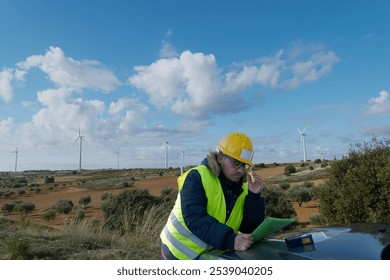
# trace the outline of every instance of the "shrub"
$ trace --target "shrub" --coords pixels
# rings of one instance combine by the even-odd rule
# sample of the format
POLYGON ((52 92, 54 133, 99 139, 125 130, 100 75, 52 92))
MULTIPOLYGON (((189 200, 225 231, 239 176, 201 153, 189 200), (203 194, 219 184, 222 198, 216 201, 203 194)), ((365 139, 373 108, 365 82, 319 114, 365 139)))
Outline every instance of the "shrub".
POLYGON ((289 189, 290 185, 290 183, 286 181, 287 182, 283 182, 279 184, 279 186, 282 190, 286 190, 285 191, 289 189))
POLYGON ((55 219, 56 217, 56 213, 57 213, 55 209, 52 208, 45 211, 46 212, 42 215, 42 219, 46 221, 47 222, 55 219))
POLYGON ((25 196, 25 192, 26 193, 24 189, 20 189, 19 191, 18 189, 18 195, 22 197, 23 197, 24 194, 25 196))
POLYGON ((390 178, 390 140, 379 140, 373 137, 370 142, 355 145, 355 149, 351 148, 348 155, 341 160, 335 161, 331 164, 328 180, 326 186, 320 193, 320 202, 321 212, 329 223, 344 223, 375 222, 386 221, 390 220, 390 190, 389 186, 390 178))
POLYGON ((161 201, 166 201, 171 203, 173 208, 173 206, 175 201, 178 194, 178 192, 176 188, 166 188, 161 191, 160 198, 161 201))
POLYGON ((74 223, 75 221, 76 223, 81 221, 81 220, 85 218, 85 214, 86 215, 84 210, 82 209, 78 209, 76 212, 76 213, 73 219, 74 219, 74 223))
POLYGON ((306 188, 310 188, 314 187, 314 183, 310 181, 304 181, 303 185, 302 186, 306 188))
POLYGON ((310 188, 310 192, 311 194, 312 200, 316 200, 318 199, 319 201, 321 193, 326 186, 325 184, 319 184, 317 185, 316 185, 310 188))
POLYGON ((35 209, 35 204, 32 203, 27 201, 22 201, 19 205, 18 203, 16 210, 25 216, 26 216, 30 213, 35 209))
POLYGON ((288 166, 287 164, 284 170, 284 174, 288 176, 294 173, 296 173, 296 169, 294 165, 289 164, 288 166))
POLYGON ((299 207, 301 207, 303 202, 307 202, 311 201, 312 197, 311 198, 310 190, 309 188, 302 185, 303 186, 299 186, 289 189, 288 196, 290 200, 298 203, 299 207))
POLYGON ((60 199, 54 206, 54 208, 57 212, 61 214, 65 214, 65 215, 69 213, 72 209, 74 205, 72 201, 73 200, 67 199, 60 199))
POLYGON ((82 196, 79 200, 78 203, 81 204, 84 209, 85 209, 89 206, 88 205, 91 201, 91 196, 89 195, 84 195, 86 196, 82 196))
POLYGON ((3 212, 7 212, 8 214, 12 214, 11 213, 15 208, 15 203, 11 202, 12 203, 7 203, 2 206, 2 210, 3 212))
POLYGON ((55 178, 53 177, 49 177, 45 178, 44 182, 47 183, 54 183, 55 182, 55 178))
POLYGON ((309 218, 310 224, 315 225, 326 225, 326 221, 323 216, 323 215, 319 214, 321 215, 317 215, 309 218))
POLYGON ((155 197, 149 194, 148 190, 134 189, 136 190, 126 190, 110 199, 104 199, 102 202, 101 209, 103 213, 104 219, 104 226, 109 229, 113 230, 117 230, 122 234, 126 231, 130 231, 134 229, 135 225, 135 221, 131 217, 139 216, 143 213, 149 208, 158 202, 158 198, 155 197))
POLYGON ((6 200, 13 194, 9 191, 4 191, 6 192, 3 192, 1 197, 6 199, 6 200))
POLYGON ((286 218, 295 217, 296 213, 291 204, 285 192, 278 186, 265 186, 263 192, 263 196, 266 202, 266 215, 277 218, 286 218))
POLYGON ((162 191, 160 197, 156 197, 152 195, 146 190, 134 189, 136 190, 126 190, 114 196, 110 194, 104 197, 101 208, 104 218, 104 227, 113 230, 118 231, 120 234, 129 233, 136 231, 138 232, 140 227, 145 228, 143 224, 152 220, 154 221, 154 227, 157 231, 161 231, 175 202, 177 195, 177 190, 172 188, 167 188, 162 191), (161 228, 156 222, 157 221, 161 223, 161 228), (153 215, 153 217, 148 217, 148 215, 153 215))
POLYGON ((101 195, 101 199, 102 201, 107 200, 113 199, 111 198, 113 197, 112 193, 105 193, 101 195))
POLYGON ((30 245, 28 241, 28 240, 23 237, 17 236, 13 236, 15 237, 10 238, 7 243, 8 255, 9 259, 16 260, 18 260, 29 259, 28 252, 30 245))

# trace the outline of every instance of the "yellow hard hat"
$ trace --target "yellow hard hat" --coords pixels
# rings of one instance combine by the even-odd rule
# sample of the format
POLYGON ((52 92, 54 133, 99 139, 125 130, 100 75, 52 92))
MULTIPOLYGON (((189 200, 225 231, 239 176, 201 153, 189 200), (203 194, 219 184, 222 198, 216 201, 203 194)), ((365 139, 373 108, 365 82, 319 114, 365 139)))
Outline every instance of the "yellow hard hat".
POLYGON ((221 139, 216 148, 218 152, 221 152, 239 161, 249 165, 253 165, 252 161, 254 153, 253 148, 252 142, 248 136, 243 133, 239 132, 228 133, 223 139, 221 139))

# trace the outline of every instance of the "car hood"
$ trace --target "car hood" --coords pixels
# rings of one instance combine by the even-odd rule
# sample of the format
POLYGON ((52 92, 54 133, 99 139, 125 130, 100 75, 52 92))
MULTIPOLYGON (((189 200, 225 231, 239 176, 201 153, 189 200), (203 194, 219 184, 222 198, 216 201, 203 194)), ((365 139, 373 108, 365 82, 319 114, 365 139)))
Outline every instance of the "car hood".
POLYGON ((245 251, 230 251, 212 250, 201 255, 199 259, 210 259, 215 260, 220 259, 253 260, 279 260, 283 259, 304 260, 314 259, 321 260, 333 260, 337 259, 344 260, 359 260, 390 259, 390 223, 366 223, 364 224, 340 225, 336 226, 307 228, 295 229, 276 233, 265 239, 252 245, 251 248, 245 251), (286 243, 285 239, 291 237, 304 235, 310 234, 313 242, 309 244, 289 248, 286 243))

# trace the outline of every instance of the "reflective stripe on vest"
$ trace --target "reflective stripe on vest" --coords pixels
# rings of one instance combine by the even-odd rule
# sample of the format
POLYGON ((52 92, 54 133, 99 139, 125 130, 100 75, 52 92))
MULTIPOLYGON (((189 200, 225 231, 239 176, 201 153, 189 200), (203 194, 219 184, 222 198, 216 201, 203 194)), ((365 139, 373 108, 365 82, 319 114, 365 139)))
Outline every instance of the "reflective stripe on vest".
MULTIPOLYGON (((181 243, 170 231, 168 225, 163 229, 166 239, 171 244, 184 255, 185 255, 185 259, 193 259, 197 258, 202 251, 206 251, 211 247, 206 243, 198 238, 189 231, 180 223, 172 211, 169 218, 169 223, 174 227, 176 231, 184 237, 189 239, 197 245, 198 250, 195 251, 181 243)), ((180 258, 183 259, 183 256, 180 258)))
MULTIPOLYGON (((212 248, 206 243, 194 235, 186 226, 182 214, 181 207, 180 190, 188 173, 188 171, 178 178, 178 183, 179 193, 175 203, 175 205, 169 217, 168 221, 160 235, 163 243, 167 246, 174 256, 180 259, 195 259, 202 253, 212 248)), ((195 168, 201 176, 202 182, 208 202, 207 209, 208 214, 214 217, 220 222, 229 226, 237 233, 242 220, 245 197, 248 193, 248 189, 246 184, 242 185, 243 191, 237 199, 232 211, 227 222, 226 221, 226 204, 222 188, 218 177, 214 176, 206 166, 201 165, 195 168)))

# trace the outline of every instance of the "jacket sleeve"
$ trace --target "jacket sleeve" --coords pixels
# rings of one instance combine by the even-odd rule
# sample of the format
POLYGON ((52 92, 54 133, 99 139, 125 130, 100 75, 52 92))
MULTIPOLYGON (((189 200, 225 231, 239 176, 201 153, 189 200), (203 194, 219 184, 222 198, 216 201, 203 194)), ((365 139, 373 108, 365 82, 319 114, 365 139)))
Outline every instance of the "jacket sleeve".
POLYGON ((260 223, 264 220, 265 216, 265 203, 264 199, 260 194, 256 194, 250 191, 249 192, 245 199, 243 218, 242 222, 240 226, 240 231, 244 233, 252 233, 260 223))
POLYGON ((202 183, 200 173, 196 170, 191 170, 187 176, 180 192, 182 212, 184 219, 184 221, 189 230, 199 238, 211 246, 221 250, 234 249, 234 240, 236 235, 230 227, 221 223, 215 218, 211 216, 207 213, 207 198, 202 183))

